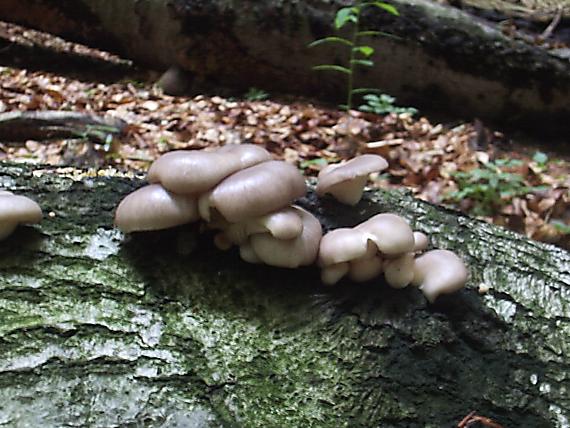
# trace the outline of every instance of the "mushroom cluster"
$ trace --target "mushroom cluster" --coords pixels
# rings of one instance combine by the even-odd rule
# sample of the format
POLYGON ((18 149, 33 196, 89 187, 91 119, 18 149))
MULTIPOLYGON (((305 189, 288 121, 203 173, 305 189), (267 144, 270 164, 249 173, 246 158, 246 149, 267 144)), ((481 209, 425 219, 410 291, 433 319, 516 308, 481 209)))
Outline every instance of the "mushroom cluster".
POLYGON ((42 218, 42 211, 39 205, 35 202, 27 197, 16 195, 8 191, 0 190, 0 240, 4 239, 10 235, 16 228, 20 224, 32 224, 39 223, 42 218))
POLYGON ((321 279, 324 284, 331 285, 335 284, 346 275, 354 282, 363 282, 371 280, 383 273, 386 281, 392 288, 404 288, 410 284, 417 285, 431 303, 438 295, 456 291, 464 285, 467 279, 467 270, 459 257, 450 251, 442 250, 428 251, 416 258, 416 254, 426 249, 429 245, 427 236, 420 232, 413 232, 408 223, 400 216, 390 213, 381 213, 352 228, 342 228, 333 230, 323 236, 319 250, 318 263, 321 268, 321 279))
MULTIPOLYGON (((243 260, 250 263, 263 263, 273 266, 291 268, 319 263, 322 282, 329 285, 335 284, 346 276, 356 282, 368 281, 382 274, 389 285, 395 288, 403 288, 411 284, 419 287, 432 303, 438 295, 454 291, 462 287, 467 279, 467 271, 461 259, 450 251, 434 250, 417 255, 428 248, 428 237, 420 232, 414 232, 403 217, 389 213, 379 214, 352 228, 335 229, 323 236, 320 222, 309 212, 291 203, 306 194, 306 184, 300 172, 293 166, 285 162, 271 160, 270 154, 263 148, 249 144, 223 146, 215 151, 176 151, 165 154, 153 163, 148 173, 149 184, 127 196, 116 210, 115 223, 124 232, 158 230, 201 220, 205 222, 207 228, 216 231, 214 242, 219 249, 226 250, 236 245, 243 260)), ((369 174, 385 169, 388 164, 381 156, 363 155, 345 163, 329 166, 320 173, 316 191, 319 196, 330 194, 342 203, 354 205, 360 200, 369 174)))
POLYGON ((127 196, 116 210, 115 223, 123 232, 158 230, 200 220, 205 221, 208 228, 218 231, 213 241, 220 249, 227 249, 234 245, 240 246, 240 255, 245 261, 253 263, 265 263, 273 266, 295 268, 299 266, 312 264, 316 259, 322 231, 320 223, 313 215, 298 207, 291 205, 294 200, 306 194, 306 184, 300 172, 293 166, 285 162, 271 160, 269 152, 259 146, 244 144, 224 146, 214 151, 175 151, 165 154, 153 163, 148 173, 149 184, 127 196))

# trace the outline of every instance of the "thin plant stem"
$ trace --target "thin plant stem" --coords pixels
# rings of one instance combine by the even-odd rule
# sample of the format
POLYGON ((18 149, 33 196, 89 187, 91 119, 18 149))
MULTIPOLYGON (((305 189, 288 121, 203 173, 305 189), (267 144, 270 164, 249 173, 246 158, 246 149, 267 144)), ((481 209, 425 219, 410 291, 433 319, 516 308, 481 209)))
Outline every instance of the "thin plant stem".
POLYGON ((361 3, 362 2, 358 1, 355 6, 358 11, 356 17, 356 21, 353 26, 352 45, 349 61, 349 68, 351 72, 348 77, 348 86, 347 101, 346 105, 347 111, 350 111, 352 107, 353 87, 354 83, 354 77, 355 67, 354 60, 356 56, 356 52, 355 48, 357 45, 359 29, 361 8, 361 3))

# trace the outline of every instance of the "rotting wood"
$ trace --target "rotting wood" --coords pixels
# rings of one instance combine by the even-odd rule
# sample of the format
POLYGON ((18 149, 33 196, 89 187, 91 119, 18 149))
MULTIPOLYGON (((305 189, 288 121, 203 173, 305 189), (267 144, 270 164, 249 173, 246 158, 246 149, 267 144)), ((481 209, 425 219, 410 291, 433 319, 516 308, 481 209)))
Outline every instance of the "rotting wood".
POLYGON ((468 263, 472 275, 467 289, 428 305, 417 289, 392 290, 380 282, 358 285, 345 281, 334 289, 320 285, 316 268, 288 270, 245 264, 234 251, 221 253, 192 226, 125 237, 112 227, 114 206, 143 181, 104 170, 91 172, 69 168, 19 166, 0 163, 0 187, 32 197, 41 204, 47 216, 39 226, 21 228, 0 246, 0 417, 4 426, 110 426, 114 425, 179 426, 433 427, 454 426, 472 409, 503 426, 568 427, 570 377, 570 254, 555 247, 534 242, 509 231, 415 199, 403 192, 370 191, 357 207, 343 207, 329 198, 319 199, 312 193, 300 203, 318 216, 325 228, 350 226, 379 212, 396 211, 411 221, 414 228, 429 234, 433 245, 458 252, 468 263))

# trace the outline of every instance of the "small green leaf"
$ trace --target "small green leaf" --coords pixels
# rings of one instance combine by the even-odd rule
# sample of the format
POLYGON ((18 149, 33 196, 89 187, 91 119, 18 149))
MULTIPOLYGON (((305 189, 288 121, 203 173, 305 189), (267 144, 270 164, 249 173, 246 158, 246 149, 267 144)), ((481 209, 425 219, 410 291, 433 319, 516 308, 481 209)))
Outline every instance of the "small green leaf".
POLYGON ((320 158, 314 158, 316 159, 307 160, 303 160, 300 164, 301 169, 305 169, 313 165, 322 166, 326 166, 328 163, 326 159, 320 158))
POLYGON ((559 220, 554 220, 549 223, 551 224, 559 231, 564 234, 570 234, 570 225, 568 225, 559 220))
POLYGON ((343 66, 326 64, 324 65, 313 66, 313 70, 324 71, 334 71, 339 72, 350 75, 352 72, 351 70, 343 66))
POLYGON ((376 36, 383 36, 396 39, 402 39, 401 37, 385 32, 373 30, 367 30, 365 31, 361 31, 357 33, 357 37, 376 36))
POLYGON ((366 57, 370 57, 374 52, 374 50, 372 47, 368 46, 356 46, 358 47, 354 47, 353 50, 360 53, 366 57))
POLYGON ((353 44, 351 41, 341 37, 331 36, 330 37, 326 37, 321 39, 316 40, 309 44, 308 47, 310 48, 321 45, 321 44, 330 43, 335 43, 344 44, 349 46, 353 46, 353 44))
MULTIPOLYGON (((374 92, 381 93, 382 91, 382 90, 374 88, 356 88, 352 90, 352 93, 355 94, 367 93, 374 92)), ((363 97, 366 99, 366 96, 363 97)))
POLYGON ((384 2, 378 1, 374 1, 372 2, 368 2, 363 5, 364 6, 374 6, 379 8, 393 15, 398 16, 399 16, 399 12, 398 11, 394 6, 384 2))
POLYGON ((352 64, 370 67, 372 67, 374 66, 374 62, 370 60, 360 59, 355 59, 351 60, 351 62, 352 64))
POLYGON ((545 153, 541 152, 536 152, 533 157, 533 161, 540 165, 545 165, 548 161, 548 157, 545 153))
POLYGON ((351 22, 356 23, 358 22, 358 18, 355 12, 355 8, 351 7, 346 7, 338 10, 336 14, 335 21, 335 28, 338 29, 342 28, 347 22, 351 22))

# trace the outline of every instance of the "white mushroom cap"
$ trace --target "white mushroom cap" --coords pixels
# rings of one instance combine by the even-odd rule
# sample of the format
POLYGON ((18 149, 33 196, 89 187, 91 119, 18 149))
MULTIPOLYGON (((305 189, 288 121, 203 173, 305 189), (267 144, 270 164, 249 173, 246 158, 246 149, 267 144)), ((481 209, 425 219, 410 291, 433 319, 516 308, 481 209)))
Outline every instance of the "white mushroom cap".
POLYGON ((252 218, 261 216, 288 206, 292 201, 306 194, 306 185, 303 177, 295 167, 283 161, 267 161, 242 170, 226 178, 211 191, 200 198, 199 207, 202 218, 209 219, 211 208, 216 208, 219 213, 230 222, 236 223, 245 221, 252 218))
POLYGON ((151 165, 148 174, 148 182, 153 183, 159 183, 169 191, 180 194, 199 194, 211 189, 226 177, 240 170, 271 159, 270 154, 262 147, 250 144, 232 145, 225 146, 215 151, 174 151, 164 154, 151 165))
POLYGON ((427 236, 423 233, 418 231, 414 231, 413 233, 414 241, 414 246, 413 251, 416 252, 423 251, 427 249, 429 244, 429 240, 427 236))
POLYGON ((291 207, 288 207, 281 210, 258 217, 246 220, 245 222, 229 224, 223 231, 231 242, 238 245, 246 241, 249 236, 253 234, 269 232, 273 237, 280 239, 292 239, 300 235, 303 229, 303 224, 297 210, 291 207))
POLYGON ((255 264, 259 264, 263 262, 262 261, 255 253, 253 249, 253 248, 249 242, 245 242, 240 245, 240 257, 245 261, 249 263, 255 264))
POLYGON ((414 257, 412 253, 407 253, 394 259, 388 259, 384 261, 384 274, 387 284, 394 288, 404 288, 410 284, 414 277, 414 257))
POLYGON ((338 263, 327 266, 321 269, 321 281, 326 285, 334 285, 339 281, 349 272, 350 266, 348 262, 341 262, 343 263, 338 263))
POLYGON ((263 263, 273 266, 291 268, 313 264, 316 259, 322 234, 322 228, 320 222, 310 213, 298 207, 295 207, 303 223, 303 229, 302 234, 293 239, 285 240, 277 239, 268 233, 250 235, 249 242, 255 254, 263 263))
POLYGON ((42 218, 42 212, 40 206, 34 201, 26 197, 13 194, 7 191, 1 191, 0 196, 0 240, 5 238, 11 234, 16 228, 18 224, 31 224, 40 222, 42 218))
POLYGON ((356 226, 357 229, 366 233, 368 238, 374 242, 382 254, 390 256, 400 255, 412 251, 414 247, 414 239, 413 232, 406 220, 399 216, 391 213, 381 213, 356 226))
POLYGON ((365 233, 353 228, 339 228, 326 233, 321 240, 319 250, 319 266, 326 267, 339 263, 348 262, 367 255, 367 237, 365 233))
POLYGON ((437 297, 441 294, 451 293, 464 287, 468 277, 468 272, 466 267, 462 260, 453 252, 446 250, 431 250, 415 259, 414 276, 412 284, 418 286, 429 301, 434 302, 437 297))
POLYGON ((357 259, 350 262, 350 267, 349 278, 356 282, 363 282, 368 281, 378 276, 382 273, 383 269, 383 259, 378 255, 371 257, 366 257, 357 259))
POLYGON ((373 244, 369 245, 368 240, 365 234, 353 228, 340 228, 328 232, 320 241, 318 263, 322 267, 321 276, 322 282, 328 285, 332 285, 339 281, 343 276, 352 271, 352 261, 362 259, 367 259, 372 257, 377 253, 377 249, 373 244))
POLYGON ((116 211, 115 218, 115 224, 122 231, 126 233, 137 231, 146 231, 164 229, 191 222, 197 221, 199 218, 197 210, 197 200, 191 196, 179 195, 170 192, 159 185, 155 184, 143 187, 130 194, 121 201, 116 211))
POLYGON ((321 196, 330 193, 334 198, 343 203, 350 205, 355 205, 361 199, 364 187, 370 173, 374 172, 378 172, 387 168, 388 164, 385 159, 377 155, 366 154, 355 158, 345 163, 329 165, 320 172, 318 176, 318 183, 316 189, 317 194, 321 196))

